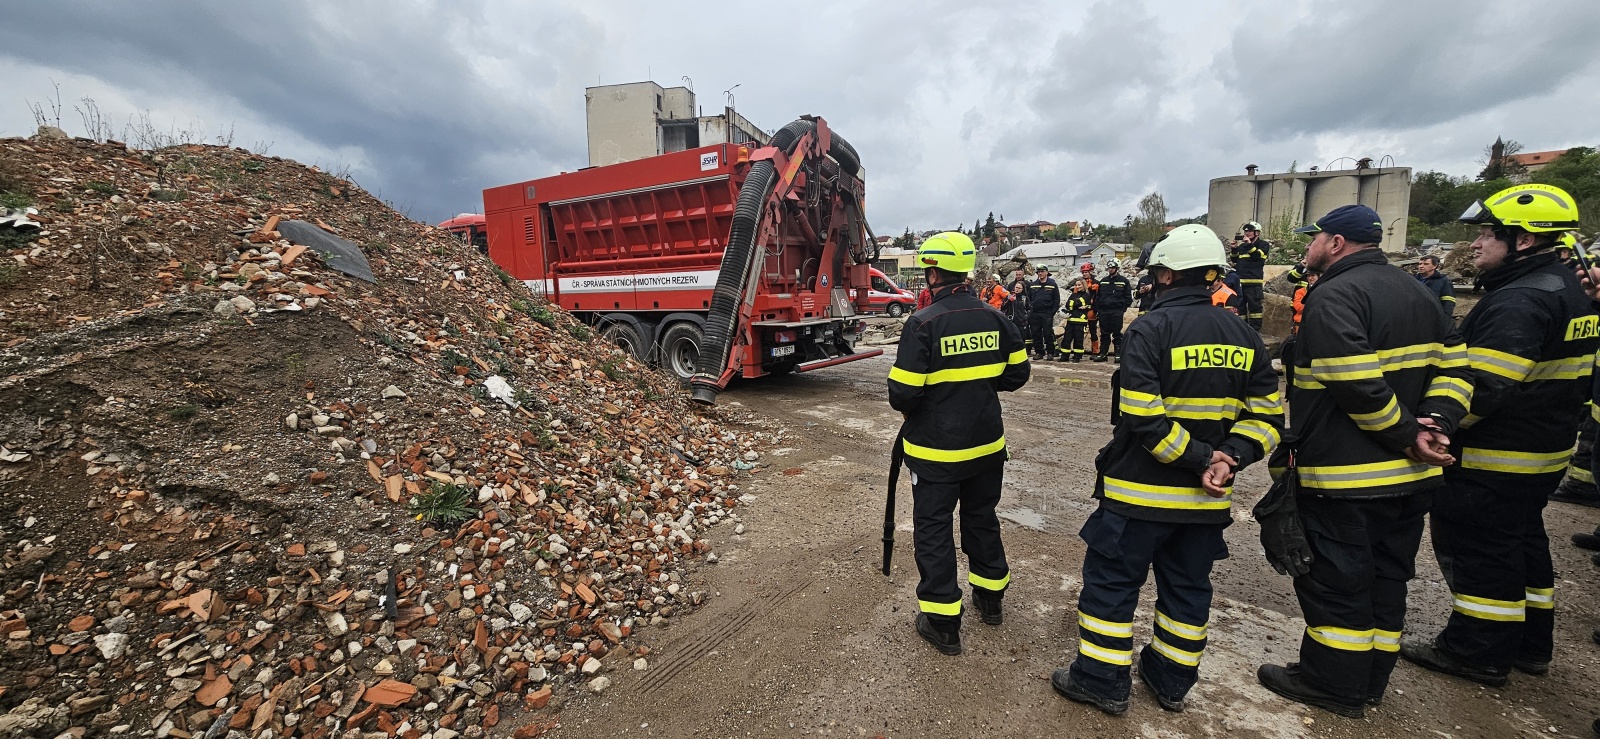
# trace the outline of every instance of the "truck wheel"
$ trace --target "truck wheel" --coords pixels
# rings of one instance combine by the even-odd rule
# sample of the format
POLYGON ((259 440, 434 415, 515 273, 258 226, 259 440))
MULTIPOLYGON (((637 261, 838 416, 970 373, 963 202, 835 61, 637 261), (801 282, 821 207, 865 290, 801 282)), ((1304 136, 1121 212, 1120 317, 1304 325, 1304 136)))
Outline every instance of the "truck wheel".
POLYGON ((601 338, 621 348, 636 360, 644 361, 645 357, 642 338, 635 327, 625 322, 615 321, 606 324, 601 331, 601 338))
POLYGON ((691 322, 680 322, 672 325, 663 334, 660 343, 663 367, 684 383, 688 383, 693 376, 704 337, 700 328, 691 322))
POLYGON ((890 303, 887 309, 888 316, 895 318, 901 317, 905 311, 904 304, 896 302, 894 303, 890 303))

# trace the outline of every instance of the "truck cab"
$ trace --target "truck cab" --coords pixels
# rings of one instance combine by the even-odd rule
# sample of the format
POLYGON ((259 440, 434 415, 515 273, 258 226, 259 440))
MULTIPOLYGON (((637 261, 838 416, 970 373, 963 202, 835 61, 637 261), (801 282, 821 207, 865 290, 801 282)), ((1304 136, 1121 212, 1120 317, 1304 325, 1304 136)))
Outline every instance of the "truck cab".
MULTIPOLYGON (((870 287, 867 292, 868 302, 868 310, 873 313, 884 313, 892 317, 899 317, 913 311, 917 300, 916 294, 900 286, 891 278, 876 268, 870 268, 869 272, 870 278, 870 287)), ((852 289, 851 298, 856 299, 860 291, 852 289)))

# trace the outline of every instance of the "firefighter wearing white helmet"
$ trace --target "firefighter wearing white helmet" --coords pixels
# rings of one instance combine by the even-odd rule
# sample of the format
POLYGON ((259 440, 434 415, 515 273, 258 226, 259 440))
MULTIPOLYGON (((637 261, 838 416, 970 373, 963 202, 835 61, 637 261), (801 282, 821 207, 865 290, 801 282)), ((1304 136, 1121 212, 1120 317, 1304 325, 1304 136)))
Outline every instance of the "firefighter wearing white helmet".
POLYGON ((1114 436, 1098 456, 1094 497, 1101 502, 1080 533, 1087 544, 1078 609, 1078 655, 1072 666, 1054 671, 1051 685, 1063 696, 1115 715, 1128 709, 1134 651, 1134 615, 1142 586, 1153 567, 1157 590, 1152 637, 1138 654, 1139 674, 1164 709, 1180 712, 1195 681, 1208 637, 1212 563, 1228 555, 1222 532, 1232 521, 1232 480, 1236 470, 1268 456, 1280 441, 1284 414, 1270 357, 1258 334, 1231 314, 1213 309, 1207 287, 1226 266, 1227 255, 1221 241, 1206 226, 1185 224, 1156 243, 1148 260, 1157 296, 1149 312, 1135 320, 1128 329, 1121 368, 1114 378, 1114 436))
POLYGON ((976 248, 966 235, 949 232, 930 237, 918 250, 917 263, 924 268, 933 302, 907 318, 888 380, 889 402, 905 418, 891 461, 897 469, 902 459, 912 474, 915 557, 919 574, 916 631, 942 653, 954 655, 961 653, 960 629, 963 597, 957 578, 957 561, 953 540, 953 516, 958 504, 961 509, 962 551, 967 554, 973 603, 984 623, 998 626, 1002 621, 1001 599, 1011 579, 996 514, 1007 451, 998 392, 1017 390, 1027 382, 1031 369, 1022 336, 1013 321, 981 301, 963 281, 974 265, 976 248))
POLYGON ((1239 277, 1239 289, 1244 311, 1242 315, 1253 328, 1260 330, 1264 312, 1263 302, 1264 266, 1271 244, 1260 237, 1261 225, 1253 220, 1241 225, 1241 238, 1232 245, 1231 255, 1239 277))

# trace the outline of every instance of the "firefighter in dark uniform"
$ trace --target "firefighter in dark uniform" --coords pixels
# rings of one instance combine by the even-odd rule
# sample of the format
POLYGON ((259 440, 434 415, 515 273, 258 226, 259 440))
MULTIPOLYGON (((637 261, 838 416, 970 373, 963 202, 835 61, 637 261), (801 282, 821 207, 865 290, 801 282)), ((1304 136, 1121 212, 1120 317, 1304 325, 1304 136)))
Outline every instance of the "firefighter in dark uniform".
POLYGON ((1062 311, 1067 317, 1061 350, 1062 358, 1066 361, 1077 363, 1081 361, 1085 353, 1084 340, 1085 330, 1088 324, 1089 301, 1083 280, 1077 279, 1070 284, 1070 290, 1062 311))
POLYGON ((905 416, 901 440, 905 463, 912 475, 915 554, 919 574, 917 632, 944 654, 959 655, 962 594, 958 581, 951 517, 960 505, 962 551, 967 555, 973 603, 984 623, 996 625, 1002 622, 1001 600, 1011 579, 995 510, 1001 496, 1003 465, 1008 457, 998 391, 1013 391, 1025 385, 1030 373, 1027 352, 1014 324, 981 302, 962 281, 975 262, 973 241, 960 233, 948 232, 932 236, 919 247, 917 263, 924 268, 933 296, 932 304, 908 317, 888 380, 889 404, 905 416))
MULTIPOLYGON (((1442 482, 1443 467, 1453 462, 1447 446, 1472 397, 1466 347, 1432 293, 1387 260, 1381 249, 1382 228, 1375 210, 1356 205, 1339 207, 1298 232, 1314 234, 1305 263, 1322 275, 1309 293, 1293 359, 1293 416, 1288 440, 1271 466, 1284 468, 1288 449, 1294 449, 1298 495, 1292 497, 1313 559, 1293 580, 1306 625, 1297 663, 1261 666, 1257 677, 1270 691, 1348 717, 1362 717, 1365 705, 1381 702, 1398 653, 1406 606, 1406 591, 1434 489, 1442 482)), ((1268 559, 1280 560, 1269 547, 1268 559)))
POLYGON ((1114 261, 1108 267, 1108 276, 1100 281, 1099 295, 1094 306, 1100 327, 1101 341, 1100 351, 1093 361, 1105 362, 1108 356, 1115 358, 1120 357, 1123 341, 1123 327, 1126 309, 1132 304, 1131 284, 1126 277, 1120 274, 1120 265, 1114 261))
POLYGON ((1086 346, 1089 353, 1098 354, 1102 338, 1099 331, 1098 314, 1096 308, 1100 287, 1100 281, 1096 279, 1094 266, 1090 263, 1085 263, 1080 266, 1080 275, 1084 284, 1089 303, 1089 310, 1087 315, 1088 341, 1086 346))
POLYGON ((1149 311, 1155 300, 1156 296, 1153 279, 1149 271, 1139 277, 1135 288, 1137 312, 1138 317, 1144 315, 1149 311))
POLYGON ((1029 284, 1024 270, 1020 268, 1014 271, 1012 280, 1005 288, 1009 293, 1003 312, 1012 320, 1018 331, 1024 337, 1028 350, 1032 351, 1031 335, 1028 322, 1029 312, 1026 292, 1029 284))
MULTIPOLYGON (((1600 507, 1600 489, 1596 485, 1592 472, 1594 444, 1600 424, 1596 419, 1595 407, 1592 402, 1587 405, 1586 412, 1580 420, 1577 439, 1565 478, 1549 498, 1553 501, 1572 503, 1593 507, 1600 507)), ((1581 271, 1581 264, 1574 254, 1577 239, 1571 231, 1562 235, 1556 243, 1556 257, 1570 270, 1576 273, 1581 271)), ((1577 534, 1572 537, 1572 542, 1583 549, 1600 550, 1600 527, 1594 534, 1577 534)), ((1596 558, 1596 564, 1600 566, 1600 558, 1596 558)))
POLYGON ((1060 306, 1061 297, 1057 283, 1050 276, 1049 270, 1043 266, 1037 269, 1036 280, 1027 286, 1026 297, 1029 309, 1028 321, 1033 358, 1041 360, 1053 359, 1055 342, 1054 331, 1054 321, 1056 312, 1060 306))
POLYGON ((1447 314, 1454 315, 1456 300, 1452 282, 1447 275, 1440 270, 1440 262, 1436 256, 1426 255, 1419 259, 1416 278, 1426 287, 1436 294, 1447 314))
POLYGON ((1595 354, 1600 344, 1600 319, 1577 278, 1550 249, 1562 231, 1578 226, 1578 205, 1567 192, 1551 185, 1533 184, 1510 187, 1470 206, 1459 220, 1481 226, 1472 248, 1488 292, 1461 323, 1474 376, 1470 412, 1453 438, 1459 464, 1444 471, 1445 486, 1435 498, 1430 522, 1434 549, 1452 595, 1453 610, 1443 631, 1433 639, 1407 638, 1401 643, 1401 656, 1421 666, 1496 687, 1506 684, 1512 667, 1535 676, 1547 672, 1553 649, 1554 573, 1542 512, 1566 471, 1583 405, 1589 399, 1595 354))
POLYGON ((1142 586, 1153 567, 1157 589, 1152 640, 1139 652, 1138 673, 1165 710, 1180 711, 1195 681, 1207 638, 1212 591, 1210 573, 1214 562, 1229 555, 1222 532, 1231 522, 1231 480, 1236 470, 1268 456, 1281 439, 1283 414, 1277 377, 1260 336, 1243 323, 1211 307, 1207 287, 1227 260, 1223 243, 1206 227, 1192 224, 1177 227, 1156 244, 1149 261, 1160 293, 1152 310, 1129 327, 1115 404, 1120 413, 1111 442, 1099 452, 1094 497, 1101 502, 1079 533, 1087 544, 1078 609, 1079 645, 1075 663, 1052 674, 1052 685, 1059 694, 1115 715, 1126 710, 1131 685, 1134 615, 1142 586))
POLYGON ((1244 310, 1243 315, 1251 327, 1260 330, 1263 317, 1263 301, 1264 267, 1271 244, 1260 237, 1260 224, 1251 220, 1241 227, 1242 239, 1234 243, 1231 250, 1234 264, 1238 274, 1240 295, 1244 310))

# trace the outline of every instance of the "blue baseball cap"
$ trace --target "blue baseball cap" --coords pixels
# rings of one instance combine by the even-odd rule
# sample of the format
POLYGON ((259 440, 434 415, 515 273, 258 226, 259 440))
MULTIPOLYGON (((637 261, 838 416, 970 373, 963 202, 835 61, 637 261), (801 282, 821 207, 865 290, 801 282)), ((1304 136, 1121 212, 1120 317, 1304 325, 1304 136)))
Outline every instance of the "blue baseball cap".
POLYGON ((1327 233, 1331 235, 1341 235, 1351 242, 1363 244, 1377 244, 1383 240, 1383 229, 1380 216, 1372 208, 1362 205, 1346 205, 1332 210, 1314 223, 1295 229, 1295 233, 1308 234, 1327 233))

